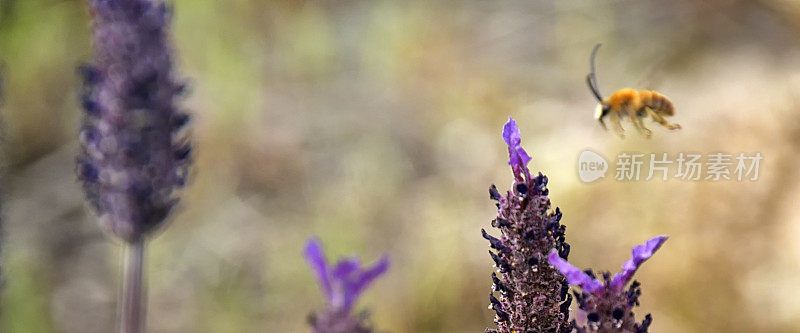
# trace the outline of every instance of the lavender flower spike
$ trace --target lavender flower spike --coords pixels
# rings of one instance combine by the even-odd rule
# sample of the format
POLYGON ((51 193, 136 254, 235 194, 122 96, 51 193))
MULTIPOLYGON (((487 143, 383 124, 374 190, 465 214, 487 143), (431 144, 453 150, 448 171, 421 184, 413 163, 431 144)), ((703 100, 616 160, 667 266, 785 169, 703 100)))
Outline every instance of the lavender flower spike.
POLYGON ((609 273, 603 273, 604 282, 600 282, 590 270, 584 272, 570 264, 561 258, 555 249, 548 256, 550 263, 566 276, 569 283, 582 289, 581 293, 575 292, 575 297, 583 315, 572 321, 578 332, 628 332, 643 333, 647 332, 652 320, 651 314, 646 315, 644 320, 640 323, 636 322, 632 309, 639 305, 638 298, 641 294, 640 284, 635 280, 627 291, 623 289, 640 265, 654 254, 666 240, 668 236, 657 236, 640 245, 636 246, 632 251, 633 257, 623 265, 623 270, 612 278, 609 273))
POLYGON ((191 149, 181 130, 190 118, 176 106, 176 101, 183 88, 173 70, 173 58, 169 35, 170 9, 162 0, 90 0, 89 5, 93 15, 94 62, 79 69, 85 83, 82 101, 85 112, 80 136, 81 152, 78 158, 78 175, 83 184, 89 202, 101 218, 101 224, 114 235, 128 242, 137 241, 162 225, 178 201, 176 191, 185 184, 191 149))
POLYGON ((142 333, 144 326, 144 254, 146 237, 164 223, 178 201, 177 191, 185 185, 191 150, 182 130, 190 118, 176 106, 176 101, 183 88, 173 71, 173 58, 170 42, 169 26, 171 11, 163 0, 88 0, 93 17, 94 63, 80 69, 84 83, 82 102, 85 111, 80 136, 81 151, 77 159, 77 172, 89 202, 99 216, 103 226, 109 233, 126 242, 124 281, 118 305, 118 331, 124 333, 142 333))
POLYGON ((526 165, 530 162, 531 158, 521 146, 521 133, 515 121, 510 116, 508 122, 504 125, 502 137, 507 144, 509 153, 509 160, 508 164, 511 166, 516 179, 519 181, 523 180, 523 174, 526 178, 524 179, 530 179, 530 173, 526 165))
POLYGON ((570 247, 565 241, 565 226, 559 223, 563 213, 557 208, 552 211, 547 188, 547 177, 539 173, 538 177, 531 177, 527 165, 531 158, 520 145, 521 139, 519 129, 512 118, 503 128, 503 139, 507 142, 514 179, 511 189, 502 194, 493 184, 489 189, 490 199, 497 201, 498 214, 491 224, 500 235, 496 237, 482 229, 482 236, 489 241, 489 253, 497 271, 492 273, 493 291, 489 297, 490 307, 496 314, 494 322, 498 329, 487 329, 488 332, 510 333, 515 332, 543 332, 564 333, 573 331, 569 321, 569 309, 572 299, 566 279, 557 269, 547 263, 547 253, 555 248, 560 256, 566 260, 570 247))
POLYGON ((362 323, 366 318, 365 314, 355 317, 350 314, 352 308, 359 295, 378 277, 387 271, 389 264, 388 257, 384 257, 370 268, 362 267, 359 259, 355 257, 346 258, 337 262, 335 266, 330 266, 328 263, 318 239, 312 238, 306 243, 304 254, 318 281, 322 290, 326 295, 328 307, 312 318, 312 323, 315 333, 330 333, 373 332, 370 328, 362 323))

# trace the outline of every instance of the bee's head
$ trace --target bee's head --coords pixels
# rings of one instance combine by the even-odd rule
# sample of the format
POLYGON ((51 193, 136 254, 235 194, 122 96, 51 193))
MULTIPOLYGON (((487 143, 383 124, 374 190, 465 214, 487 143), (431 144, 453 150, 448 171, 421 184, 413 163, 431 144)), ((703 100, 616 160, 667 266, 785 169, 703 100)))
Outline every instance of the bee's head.
POLYGON ((596 108, 595 113, 595 120, 596 118, 605 129, 606 127, 603 118, 608 115, 610 107, 607 103, 599 103, 596 108))

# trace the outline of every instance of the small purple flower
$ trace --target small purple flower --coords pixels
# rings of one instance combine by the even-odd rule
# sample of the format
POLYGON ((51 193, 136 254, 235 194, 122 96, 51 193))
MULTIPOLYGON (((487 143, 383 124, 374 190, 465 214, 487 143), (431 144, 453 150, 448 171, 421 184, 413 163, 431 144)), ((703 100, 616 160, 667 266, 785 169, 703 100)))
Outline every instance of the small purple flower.
POLYGON ((530 179, 530 173, 526 165, 530 162, 531 158, 521 146, 521 133, 515 121, 510 116, 508 122, 504 125, 502 136, 508 146, 509 156, 509 160, 508 164, 511 166, 516 179, 519 181, 523 181, 523 176, 527 178, 524 179, 530 179))
POLYGON ((611 332, 632 332, 643 333, 647 331, 653 318, 648 314, 642 323, 636 323, 632 309, 639 304, 638 299, 641 293, 640 284, 634 281, 628 290, 623 290, 642 263, 652 256, 668 238, 667 236, 657 236, 632 249, 632 258, 622 265, 622 271, 612 276, 608 273, 603 274, 604 283, 597 279, 595 275, 590 270, 582 271, 561 258, 557 251, 553 250, 548 256, 550 263, 566 276, 568 283, 581 288, 581 293, 575 293, 579 306, 586 318, 572 322, 580 332, 588 331, 611 332))
POLYGON ((315 332, 335 333, 340 332, 368 332, 372 331, 360 323, 364 318, 351 318, 350 313, 352 307, 360 294, 378 277, 387 271, 389 264, 388 257, 384 256, 371 267, 363 267, 357 257, 350 257, 339 260, 333 267, 329 265, 318 239, 312 238, 306 242, 304 254, 318 281, 321 288, 327 299, 328 307, 313 320, 315 332))
POLYGON ((649 240, 643 244, 637 246, 632 249, 632 258, 625 262, 622 266, 622 271, 615 274, 610 283, 611 287, 618 290, 622 289, 630 280, 640 265, 654 254, 668 238, 667 236, 658 236, 649 240))
POLYGON ((496 201, 497 215, 491 224, 499 235, 495 237, 483 229, 481 234, 489 243, 489 253, 497 271, 492 273, 493 291, 489 296, 490 307, 496 314, 494 322, 497 328, 486 331, 503 333, 522 332, 545 332, 564 333, 572 331, 568 312, 572 299, 566 279, 552 266, 547 263, 547 255, 551 249, 556 249, 560 256, 566 259, 570 248, 565 239, 565 226, 560 223, 562 214, 559 208, 551 209, 547 177, 540 173, 533 178, 527 166, 531 158, 521 146, 520 132, 514 120, 510 118, 503 128, 503 137, 509 148, 509 164, 512 168, 514 179, 511 189, 502 194, 493 184, 490 188, 489 197, 496 201))

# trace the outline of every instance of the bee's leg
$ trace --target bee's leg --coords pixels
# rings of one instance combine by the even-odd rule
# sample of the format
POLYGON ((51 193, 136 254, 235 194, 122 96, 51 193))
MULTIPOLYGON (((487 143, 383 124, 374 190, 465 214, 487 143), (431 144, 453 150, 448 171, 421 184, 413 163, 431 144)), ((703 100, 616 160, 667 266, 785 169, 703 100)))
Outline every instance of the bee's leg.
POLYGON ((650 114, 654 121, 658 122, 660 124, 670 130, 680 129, 682 127, 678 124, 669 124, 667 120, 653 110, 649 108, 647 108, 647 112, 650 114))
POLYGON ((649 137, 651 136, 652 132, 649 128, 647 128, 643 122, 643 120, 640 116, 638 119, 638 123, 640 127, 643 131, 646 136, 649 137))
POLYGON ((643 133, 645 136, 649 138, 651 136, 652 132, 649 128, 646 127, 643 121, 643 119, 646 115, 646 111, 642 109, 643 110, 641 110, 637 112, 637 116, 635 118, 635 122, 637 123, 638 127, 643 133))
POLYGON ((621 122, 620 117, 615 113, 613 112, 609 115, 611 116, 611 120, 617 133, 620 137, 624 138, 624 133, 625 131, 621 124, 621 122))
POLYGON ((644 135, 649 137, 650 135, 649 130, 646 130, 641 122, 641 120, 638 116, 637 113, 633 112, 635 113, 630 113, 630 117, 631 121, 636 127, 639 132, 644 135))

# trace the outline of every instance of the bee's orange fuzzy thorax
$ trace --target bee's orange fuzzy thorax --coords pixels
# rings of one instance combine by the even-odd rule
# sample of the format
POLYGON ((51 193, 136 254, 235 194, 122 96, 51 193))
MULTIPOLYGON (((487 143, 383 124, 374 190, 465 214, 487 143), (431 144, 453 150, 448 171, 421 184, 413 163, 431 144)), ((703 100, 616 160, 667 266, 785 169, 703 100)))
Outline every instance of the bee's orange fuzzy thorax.
POLYGON ((612 109, 621 110, 632 108, 633 109, 637 109, 641 107, 641 102, 639 94, 636 90, 630 89, 621 89, 612 94, 607 100, 606 102, 612 109))

